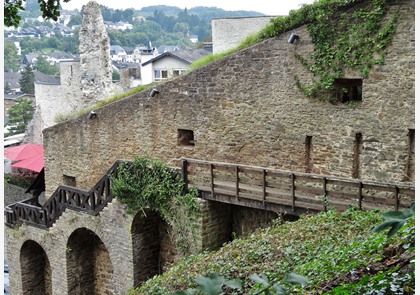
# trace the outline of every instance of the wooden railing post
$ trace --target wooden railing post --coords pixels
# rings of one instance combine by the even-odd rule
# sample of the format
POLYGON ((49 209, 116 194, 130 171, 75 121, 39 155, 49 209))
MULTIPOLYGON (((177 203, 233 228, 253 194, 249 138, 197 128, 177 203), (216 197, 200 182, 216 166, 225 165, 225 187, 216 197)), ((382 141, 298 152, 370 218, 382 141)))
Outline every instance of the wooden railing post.
POLYGON ((399 187, 397 186, 395 186, 395 211, 398 211, 399 207, 399 187))
POLYGON ((262 171, 262 175, 263 179, 262 177, 263 191, 263 204, 265 207, 266 203, 266 176, 267 172, 264 168, 262 171))
POLYGON ((327 178, 325 177, 323 177, 323 193, 324 191, 323 200, 323 211, 326 212, 327 210, 327 196, 328 192, 327 189, 327 178))
POLYGON ((358 194, 358 209, 361 210, 362 208, 362 201, 363 195, 362 193, 363 185, 361 181, 359 181, 358 194))
POLYGON ((237 166, 235 166, 236 182, 236 200, 238 203, 239 199, 239 167, 237 166))
POLYGON ((184 194, 186 194, 188 191, 188 161, 184 159, 183 161, 182 159, 182 179, 184 184, 183 193, 184 194))
POLYGON ((295 211, 295 174, 293 173, 291 173, 291 193, 292 201, 291 208, 292 206, 292 211, 295 211))
POLYGON ((214 177, 213 170, 214 166, 211 162, 210 164, 210 172, 211 188, 211 192, 213 198, 214 196, 214 177))

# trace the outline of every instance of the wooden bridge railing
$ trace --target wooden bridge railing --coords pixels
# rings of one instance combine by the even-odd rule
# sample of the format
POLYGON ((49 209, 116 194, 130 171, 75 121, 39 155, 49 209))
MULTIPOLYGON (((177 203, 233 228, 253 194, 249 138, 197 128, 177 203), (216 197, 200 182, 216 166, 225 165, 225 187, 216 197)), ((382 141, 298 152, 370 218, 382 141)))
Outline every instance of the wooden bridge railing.
MULTIPOLYGON (((176 170, 180 172, 183 178, 187 189, 190 184, 202 191, 202 197, 213 200, 276 211, 280 208, 285 208, 287 212, 294 213, 310 211, 325 211, 330 206, 342 211, 351 206, 360 209, 373 209, 396 210, 409 207, 414 200, 415 192, 414 186, 403 184, 386 184, 311 174, 290 172, 251 166, 212 162, 190 159, 182 159, 182 168, 176 170)), ((115 176, 121 162, 117 161, 91 190, 87 191, 67 186, 59 186, 53 194, 42 207, 37 205, 37 200, 33 198, 15 203, 5 208, 6 225, 10 227, 19 222, 24 222, 43 228, 51 227, 67 208, 92 214, 98 214, 113 197, 111 191, 111 176, 115 176)))
POLYGON ((36 205, 36 200, 32 198, 19 202, 13 204, 5 208, 5 225, 12 226, 16 223, 22 221, 35 226, 43 228, 51 227, 55 221, 59 218, 66 208, 70 208, 74 210, 81 211, 91 214, 97 214, 102 210, 113 197, 110 188, 110 176, 115 176, 120 163, 118 160, 97 183, 92 189, 88 191, 68 186, 59 186, 57 189, 42 207, 36 205))
POLYGON ((187 186, 191 185, 206 193, 204 198, 259 208, 288 208, 288 211, 293 212, 297 210, 304 211, 325 211, 330 206, 342 211, 350 207, 369 210, 370 209, 397 210, 409 207, 414 200, 415 192, 414 186, 407 184, 389 184, 303 173, 298 173, 252 166, 213 162, 191 159, 182 159, 182 168, 184 180, 187 186))

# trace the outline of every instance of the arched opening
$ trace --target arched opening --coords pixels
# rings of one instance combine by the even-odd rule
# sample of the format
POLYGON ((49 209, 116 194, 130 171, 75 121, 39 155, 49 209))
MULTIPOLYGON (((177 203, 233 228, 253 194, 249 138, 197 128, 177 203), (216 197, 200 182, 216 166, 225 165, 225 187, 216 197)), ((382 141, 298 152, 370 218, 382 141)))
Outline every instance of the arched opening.
POLYGON ((48 295, 52 294, 51 273, 51 269, 49 261, 45 251, 39 244, 30 240, 25 242, 22 246, 20 253, 20 257, 22 281, 22 288, 23 294, 33 294, 48 295))
POLYGON ((174 262, 177 252, 176 248, 172 240, 168 231, 169 227, 159 214, 151 210, 145 210, 140 212, 134 217, 131 229, 133 248, 133 256, 134 286, 138 286, 155 275, 164 272, 169 265, 174 262))
POLYGON ((81 228, 74 231, 68 239, 66 251, 68 289, 68 294, 80 295, 83 294, 113 294, 112 284, 113 270, 109 254, 104 244, 98 236, 91 230, 85 228, 81 228))

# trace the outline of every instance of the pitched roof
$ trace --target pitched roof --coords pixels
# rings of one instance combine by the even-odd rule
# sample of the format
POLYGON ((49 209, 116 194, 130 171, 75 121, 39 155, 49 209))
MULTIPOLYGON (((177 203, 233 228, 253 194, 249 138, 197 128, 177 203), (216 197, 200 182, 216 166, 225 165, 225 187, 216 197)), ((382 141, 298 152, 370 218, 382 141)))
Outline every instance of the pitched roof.
POLYGON ((34 75, 35 77, 34 81, 37 83, 46 84, 50 84, 59 85, 60 83, 60 79, 53 77, 55 76, 45 74, 38 71, 34 71, 34 75))
POLYGON ((176 51, 170 52, 166 52, 142 64, 144 66, 150 63, 152 63, 167 56, 175 58, 188 64, 190 64, 199 59, 211 53, 207 50, 203 49, 188 49, 186 50, 176 51))
POLYGON ((111 45, 110 48, 110 53, 114 55, 119 53, 121 52, 125 52, 124 48, 119 45, 111 45))
MULTIPOLYGON (((53 76, 42 73, 38 71, 34 71, 34 81, 37 83, 46 84, 50 84, 59 85, 61 81, 53 76)), ((21 77, 21 73, 19 72, 4 72, 4 82, 6 83, 10 83, 11 87, 14 88, 20 88, 20 86, 19 81, 21 77)))
POLYGON ((54 53, 49 53, 48 56, 52 58, 59 59, 74 59, 75 56, 69 53, 53 52, 54 53))

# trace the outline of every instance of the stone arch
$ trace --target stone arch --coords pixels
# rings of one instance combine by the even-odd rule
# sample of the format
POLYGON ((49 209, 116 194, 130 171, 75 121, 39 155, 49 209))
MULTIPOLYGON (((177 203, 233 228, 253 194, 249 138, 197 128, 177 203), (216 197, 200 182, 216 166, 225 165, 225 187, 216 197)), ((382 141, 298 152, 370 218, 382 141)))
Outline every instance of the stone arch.
POLYGON ((157 212, 147 209, 141 211, 136 214, 133 220, 131 228, 133 255, 134 286, 138 286, 143 282, 157 274, 163 273, 169 265, 175 261, 177 255, 177 251, 171 237, 169 226, 160 216, 157 212))
POLYGON ((28 240, 23 243, 20 253, 21 274, 22 280, 22 290, 23 294, 46 295, 52 295, 52 290, 51 269, 49 261, 45 251, 38 243, 32 240, 28 240))
POLYGON ((83 294, 113 294, 112 282, 113 276, 113 269, 109 253, 101 239, 92 231, 86 228, 78 228, 70 236, 67 243, 66 254, 67 272, 68 294, 80 295, 83 294))

